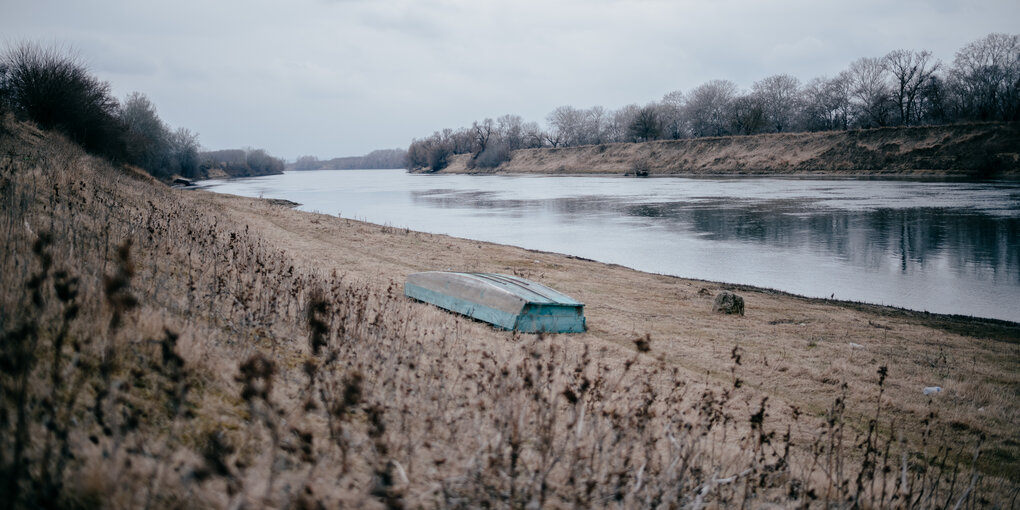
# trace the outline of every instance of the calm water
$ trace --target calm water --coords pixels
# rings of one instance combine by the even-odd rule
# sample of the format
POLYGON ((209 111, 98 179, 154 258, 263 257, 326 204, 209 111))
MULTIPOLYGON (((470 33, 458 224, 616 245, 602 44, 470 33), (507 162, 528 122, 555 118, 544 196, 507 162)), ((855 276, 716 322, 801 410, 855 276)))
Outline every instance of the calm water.
POLYGON ((1020 322, 1020 183, 964 183, 854 180, 637 178, 613 177, 411 175, 399 170, 289 172, 282 175, 200 183, 216 192, 293 200, 302 209, 417 230, 570 254, 657 273, 773 288, 808 296, 862 301, 934 312, 972 315, 1020 322))

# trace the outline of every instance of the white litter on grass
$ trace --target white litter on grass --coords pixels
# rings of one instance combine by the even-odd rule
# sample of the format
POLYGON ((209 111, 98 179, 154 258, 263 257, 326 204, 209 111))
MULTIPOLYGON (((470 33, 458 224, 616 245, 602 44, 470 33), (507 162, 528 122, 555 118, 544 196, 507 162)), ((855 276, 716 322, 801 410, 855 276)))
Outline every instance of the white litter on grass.
POLYGON ((927 396, 933 394, 938 393, 942 391, 942 388, 938 386, 930 386, 932 387, 927 387, 923 388, 923 394, 927 396))
POLYGON ((865 347, 864 345, 852 342, 849 342, 849 345, 851 349, 864 349, 865 347))

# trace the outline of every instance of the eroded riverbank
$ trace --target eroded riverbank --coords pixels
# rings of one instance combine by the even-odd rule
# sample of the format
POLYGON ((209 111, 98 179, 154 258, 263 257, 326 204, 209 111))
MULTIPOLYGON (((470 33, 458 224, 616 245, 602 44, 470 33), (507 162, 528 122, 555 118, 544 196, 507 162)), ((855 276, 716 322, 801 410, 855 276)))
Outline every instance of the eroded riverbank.
POLYGON ((637 143, 619 143, 557 148, 525 149, 514 151, 510 160, 493 169, 471 168, 471 154, 456 155, 442 172, 449 173, 634 174, 636 170, 652 175, 703 176, 734 175, 883 178, 995 178, 1020 179, 1020 123, 991 123, 887 128, 809 133, 787 133, 703 138, 637 143))

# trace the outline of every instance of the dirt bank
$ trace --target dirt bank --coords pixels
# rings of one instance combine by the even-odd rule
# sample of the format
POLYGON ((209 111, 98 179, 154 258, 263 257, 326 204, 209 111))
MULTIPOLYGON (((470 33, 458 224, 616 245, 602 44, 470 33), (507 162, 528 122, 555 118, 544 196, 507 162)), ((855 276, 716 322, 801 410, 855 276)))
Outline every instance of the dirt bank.
MULTIPOLYGON (((510 173, 634 173, 635 169, 645 170, 651 175, 829 175, 863 177, 977 177, 1020 178, 1020 123, 1001 123, 878 129, 811 133, 778 134, 594 145, 580 147, 515 150, 511 159, 492 171, 510 173)), ((458 155, 444 172, 453 173, 477 172, 466 167, 470 155, 458 155)))

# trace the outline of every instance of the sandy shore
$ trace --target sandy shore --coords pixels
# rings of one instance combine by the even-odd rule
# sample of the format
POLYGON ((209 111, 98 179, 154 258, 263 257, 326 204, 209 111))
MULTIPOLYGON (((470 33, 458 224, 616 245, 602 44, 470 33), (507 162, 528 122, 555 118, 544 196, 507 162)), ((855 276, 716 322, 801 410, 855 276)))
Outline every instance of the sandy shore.
MULTIPOLYGON (((584 302, 589 331, 583 334, 555 336, 555 341, 585 343, 623 353, 636 351, 634 340, 650 334, 649 362, 663 361, 680 369, 685 377, 709 383, 732 384, 734 364, 731 353, 739 346, 742 360, 738 375, 747 385, 769 396, 771 403, 819 417, 840 393, 842 382, 848 383, 848 408, 859 417, 874 410, 878 368, 889 367, 882 410, 907 423, 920 421, 933 408, 962 442, 972 442, 981 434, 988 436, 990 470, 1006 476, 1016 464, 1020 449, 1014 425, 1020 420, 1016 389, 1020 387, 1020 325, 956 317, 937 316, 883 307, 798 297, 774 291, 657 275, 557 254, 417 232, 293 210, 254 199, 185 190, 210 211, 252 228, 305 267, 328 273, 334 271, 383 291, 391 286, 401 287, 407 274, 427 270, 481 271, 514 274, 546 284, 584 302), (735 291, 746 300, 745 316, 729 316, 712 313, 713 297, 724 288, 735 291), (922 394, 923 387, 943 387, 933 399, 922 394)), ((482 343, 514 341, 514 335, 454 316, 482 343)))

